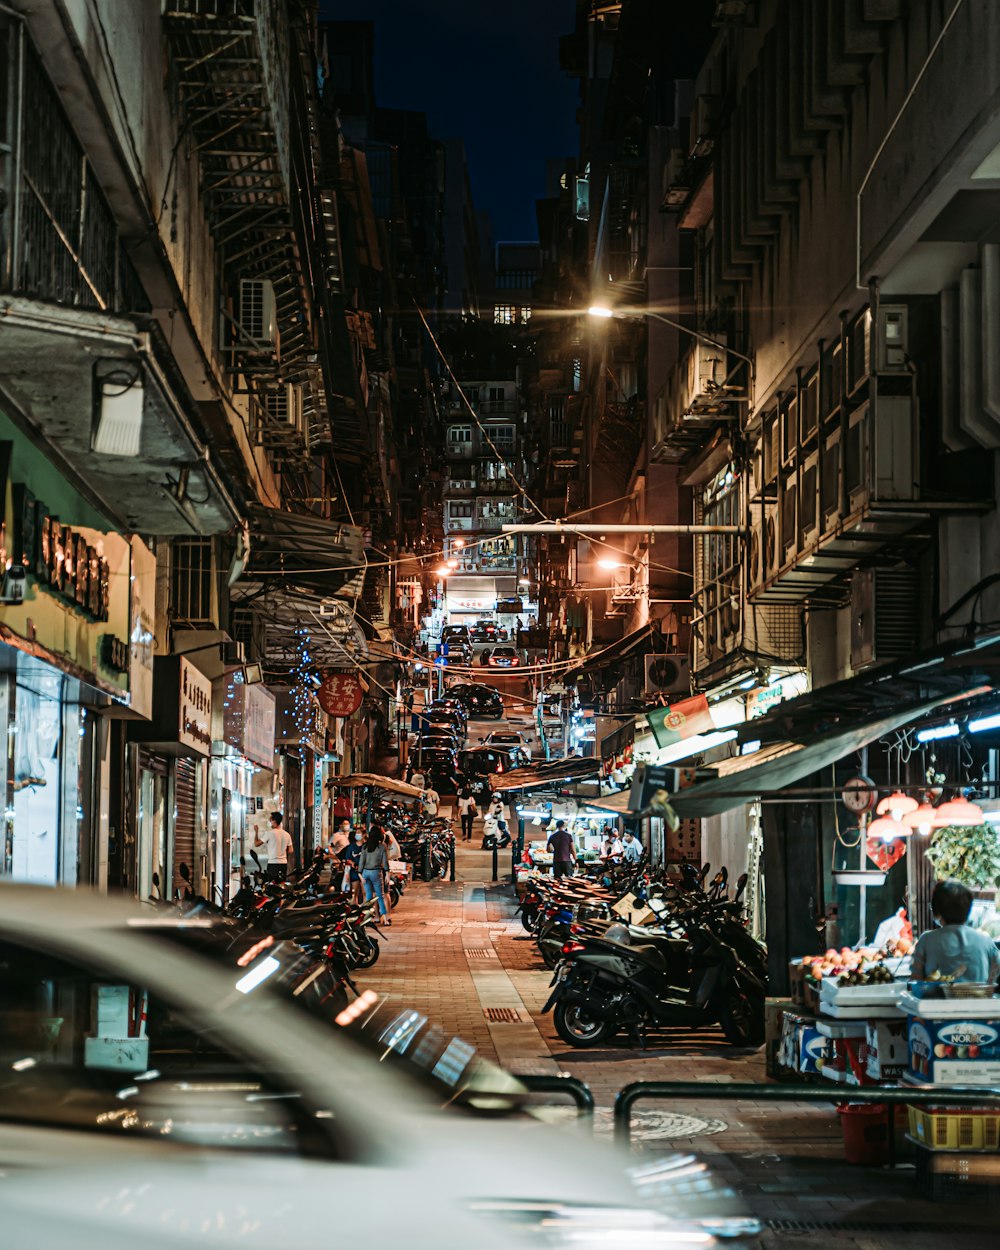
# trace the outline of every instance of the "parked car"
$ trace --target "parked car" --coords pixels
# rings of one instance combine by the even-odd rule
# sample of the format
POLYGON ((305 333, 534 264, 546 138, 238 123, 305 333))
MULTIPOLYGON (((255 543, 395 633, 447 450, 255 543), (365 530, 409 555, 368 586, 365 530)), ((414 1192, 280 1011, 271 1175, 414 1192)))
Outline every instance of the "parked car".
POLYGON ((472 642, 491 642, 497 640, 497 627, 495 622, 482 620, 475 623, 470 632, 472 642))
POLYGON ((442 629, 441 642, 447 642, 450 646, 454 643, 464 646, 468 646, 471 641, 470 632, 468 626, 464 625, 447 625, 442 629))
POLYGON ((448 694, 462 702, 471 717, 502 719, 504 715, 504 706, 501 694, 493 687, 475 683, 464 683, 450 686, 448 694))
POLYGON ((516 1085, 473 1064, 473 1047, 427 1044, 426 1017, 407 1011, 371 1025, 382 1053, 392 1049, 397 1062, 381 1063, 358 1042, 271 992, 282 962, 268 946, 236 968, 202 956, 163 936, 163 928, 198 925, 198 920, 79 891, 0 885, 0 1158, 17 1162, 16 1183, 4 1187, 4 1244, 36 1250, 166 1250, 251 1245, 327 1250, 333 1241, 370 1241, 375 1211, 380 1238, 418 1250, 528 1250, 541 1244, 568 1245, 597 1230, 606 1244, 631 1244, 635 1236, 680 1250, 713 1244, 713 1237, 689 1221, 711 1211, 682 1202, 679 1180, 667 1215, 624 1155, 576 1132, 563 1133, 524 1117, 516 1085), (519 1160, 516 1172, 496 1166, 496 1157, 519 1160), (331 1231, 331 1202, 336 1204, 336 1236, 331 1231))
POLYGON ((453 731, 459 737, 465 737, 466 723, 455 712, 442 709, 431 709, 422 718, 424 725, 429 729, 442 728, 453 731))
POLYGON ((488 661, 489 667, 499 667, 508 668, 520 666, 521 661, 514 647, 502 646, 493 649, 488 661))
POLYGON ((467 723, 468 717, 468 713, 464 705, 456 698, 445 697, 434 701, 428 708, 429 711, 447 711, 455 713, 459 718, 464 727, 467 723))
POLYGON ((523 733, 513 730, 496 730, 490 732, 483 740, 486 744, 518 749, 526 762, 530 762, 532 753, 529 743, 529 738, 523 733))
POLYGON ((458 768, 458 751, 456 745, 445 745, 445 739, 435 741, 433 745, 419 745, 415 752, 411 751, 411 762, 418 762, 428 783, 440 794, 451 793, 455 791, 458 768))
POLYGON ((490 774, 502 774, 510 772, 517 766, 517 762, 508 751, 494 747, 481 746, 459 752, 459 768, 462 774, 474 788, 478 803, 488 801, 491 792, 487 779, 490 774))

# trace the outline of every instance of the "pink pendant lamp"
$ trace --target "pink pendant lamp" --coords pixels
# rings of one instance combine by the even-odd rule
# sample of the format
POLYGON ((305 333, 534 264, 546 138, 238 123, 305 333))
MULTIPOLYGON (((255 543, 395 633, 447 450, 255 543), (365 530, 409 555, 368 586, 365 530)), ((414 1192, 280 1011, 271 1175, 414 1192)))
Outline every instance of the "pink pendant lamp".
POLYGON ((918 806, 917 800, 897 790, 881 800, 878 804, 876 810, 879 816, 888 815, 897 821, 904 815, 916 810, 918 806))
POLYGON ((902 823, 911 830, 925 836, 929 835, 934 827, 937 816, 937 810, 929 803, 925 801, 920 803, 915 810, 906 813, 902 818, 902 823))
POLYGON ((982 809, 962 796, 945 802, 935 809, 935 818, 934 823, 936 827, 957 826, 975 826, 984 823, 984 815, 982 809))
POLYGON ((879 816, 867 826, 867 837, 874 837, 879 838, 886 842, 891 842, 898 839, 912 837, 913 829, 900 821, 890 816, 879 816))

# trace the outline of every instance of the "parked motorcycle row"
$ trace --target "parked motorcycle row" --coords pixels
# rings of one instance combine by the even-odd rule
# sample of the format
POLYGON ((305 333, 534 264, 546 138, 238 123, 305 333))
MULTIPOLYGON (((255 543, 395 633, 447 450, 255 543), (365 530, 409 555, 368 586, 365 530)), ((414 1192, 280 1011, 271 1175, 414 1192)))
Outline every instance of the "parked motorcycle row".
MULTIPOLYGON (((294 949, 294 959, 285 962, 295 983, 283 986, 293 998, 308 992, 309 1008, 335 1020, 360 993, 352 975, 376 964, 388 939, 375 899, 361 903, 342 891, 340 865, 331 866, 321 848, 309 863, 283 881, 267 881, 255 851, 249 861, 241 859, 242 874, 239 888, 229 902, 222 906, 194 893, 189 868, 182 863, 179 872, 185 883, 171 905, 181 910, 186 917, 212 921, 206 928, 205 943, 212 953, 247 967, 266 949, 294 949)), ((389 897, 394 911, 413 880, 442 878, 449 869, 455 841, 449 820, 418 815, 399 804, 383 801, 373 805, 369 818, 393 832, 408 870, 395 861, 389 880, 389 897)))
POLYGON ((575 877, 534 883, 519 907, 523 926, 535 936, 540 953, 554 974, 544 1012, 553 1011, 556 1030, 564 1042, 580 1049, 613 1043, 617 1037, 644 1048, 649 1036, 667 1029, 718 1026, 733 1046, 754 1046, 763 1042, 767 968, 766 948, 752 937, 746 926, 742 901, 747 876, 741 876, 730 899, 727 870, 722 868, 706 887, 710 867, 687 866, 677 882, 639 866, 633 869, 612 869, 595 878, 575 877))

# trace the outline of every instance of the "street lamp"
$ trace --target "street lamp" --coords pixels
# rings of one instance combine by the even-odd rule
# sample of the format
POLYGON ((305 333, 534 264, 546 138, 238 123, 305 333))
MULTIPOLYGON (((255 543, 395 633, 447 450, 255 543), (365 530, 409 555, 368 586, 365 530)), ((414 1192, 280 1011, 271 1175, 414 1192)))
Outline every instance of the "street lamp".
POLYGON ((755 363, 753 359, 714 339, 681 323, 652 310, 642 308, 614 309, 606 305, 595 304, 588 308, 588 315, 596 319, 609 319, 614 318, 626 320, 632 317, 644 317, 656 320, 676 330, 689 335, 698 341, 723 352, 728 352, 749 365, 752 379, 755 375, 755 363))

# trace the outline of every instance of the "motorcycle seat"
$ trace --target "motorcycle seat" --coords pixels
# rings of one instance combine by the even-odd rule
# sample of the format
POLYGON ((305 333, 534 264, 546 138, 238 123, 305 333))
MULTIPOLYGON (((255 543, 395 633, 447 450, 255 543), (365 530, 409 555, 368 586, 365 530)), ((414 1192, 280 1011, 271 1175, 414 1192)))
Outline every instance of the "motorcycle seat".
POLYGON ((631 951, 638 955, 653 968, 659 971, 666 971, 667 965, 666 961, 661 951, 653 945, 634 945, 629 947, 631 951))

